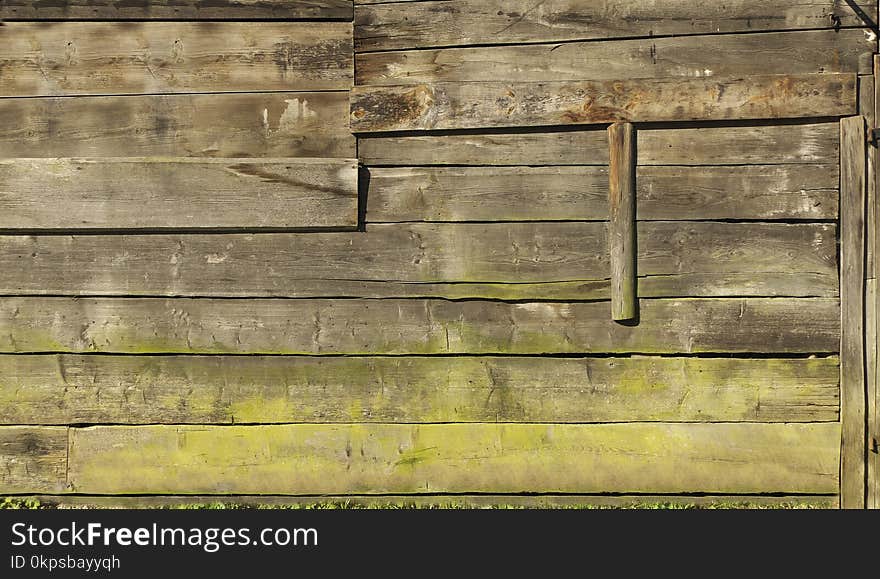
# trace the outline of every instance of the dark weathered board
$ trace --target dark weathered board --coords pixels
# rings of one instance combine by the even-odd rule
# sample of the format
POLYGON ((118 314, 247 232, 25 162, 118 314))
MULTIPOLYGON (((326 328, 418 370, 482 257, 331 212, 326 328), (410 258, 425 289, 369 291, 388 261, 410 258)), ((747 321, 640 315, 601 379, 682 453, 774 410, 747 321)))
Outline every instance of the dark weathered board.
POLYGON ((866 497, 866 413, 867 391, 865 377, 864 330, 864 293, 866 162, 866 128, 864 116, 857 116, 841 120, 841 242, 841 315, 842 321, 840 351, 841 359, 841 411, 842 433, 841 466, 841 508, 864 508, 866 497))
POLYGON ((0 5, 0 20, 70 19, 75 20, 126 20, 130 19, 191 20, 207 19, 211 20, 314 19, 351 19, 353 13, 352 0, 212 0, 208 2, 201 0, 131 0, 124 2, 109 0, 60 0, 49 2, 37 2, 33 0, 1 0, 0 5))
MULTIPOLYGON (((98 295, 297 296, 301 281, 306 289, 322 283, 324 296, 336 296, 339 282, 486 283, 527 283, 607 280, 610 274, 606 224, 601 222, 559 223, 440 224, 372 225, 364 232, 160 235, 0 236, 0 294, 98 295)), ((836 227, 830 224, 678 222, 645 222, 638 225, 639 274, 686 281, 693 275, 711 287, 714 275, 722 285, 730 274, 749 274, 759 286, 781 273, 801 277, 802 292, 837 284, 836 227)), ((689 293, 685 284, 677 295, 705 295, 689 293)))
POLYGON ((840 309, 838 299, 795 299, 765 298, 641 300, 639 326, 624 326, 611 321, 609 302, 565 303, 520 303, 432 300, 342 300, 83 298, 4 298, 0 319, 0 352, 14 353, 83 352, 156 353, 325 354, 450 354, 653 353, 836 353, 840 345, 840 309))
POLYGON ((217 426, 101 426, 71 430, 69 480, 76 493, 127 494, 185 493, 249 494, 272 493, 292 494, 522 492, 642 492, 667 493, 694 492, 768 492, 814 493, 833 492, 838 486, 839 423, 790 424, 611 424, 591 425, 479 424, 429 424, 217 426))
MULTIPOLYGON (((596 130, 586 125, 585 130, 569 130, 531 133, 424 135, 358 138, 358 151, 361 161, 369 165, 450 165, 607 165, 609 159, 607 139, 604 128, 596 130)), ((720 165, 807 163, 838 163, 839 131, 837 122, 748 126, 688 126, 670 129, 640 129, 638 136, 638 159, 640 165, 720 165)))
POLYGON ((651 358, 414 357, 174 356, 17 355, 0 357, 0 423, 57 424, 380 422, 524 422, 711 421, 806 422, 837 421, 839 409, 839 370, 837 357, 807 359, 651 358))
POLYGON ((356 156, 355 141, 349 130, 347 117, 348 99, 346 91, 317 93, 276 93, 248 94, 30 98, 0 99, 0 157, 86 157, 159 156, 268 157, 325 157, 352 158, 356 156))
POLYGON ((708 39, 702 36, 549 44, 540 44, 363 53, 356 56, 357 85, 433 83, 448 81, 511 81, 611 80, 623 78, 706 77, 730 75, 853 72, 870 73, 870 54, 876 50, 876 40, 864 29, 849 29, 770 33, 719 35, 708 39))
POLYGON ((292 90, 346 90, 352 85, 353 71, 351 24, 342 22, 278 23, 184 23, 178 22, 104 23, 82 22, 41 23, 13 23, 0 27, 0 42, 4 46, 0 58, 0 96, 48 96, 99 94, 131 94, 292 90))
MULTIPOLYGON (((548 167, 458 167, 370 168, 366 221, 371 223, 422 221, 440 222, 503 221, 601 220, 608 218, 607 184, 608 176, 606 167, 592 166, 576 167, 552 166, 548 167)), ((829 165, 763 165, 736 167, 716 166, 692 167, 640 167, 637 172, 638 218, 642 220, 745 219, 767 220, 784 219, 823 220, 836 219, 838 211, 839 164, 829 165)))
POLYGON ((358 222, 358 168, 356 160, 300 159, 93 158, 89 159, 0 159, 0 229, 53 229, 268 228, 355 228, 358 222))
POLYGON ((0 493, 4 494, 41 492, 50 493, 60 492, 66 490, 68 437, 68 429, 64 427, 33 427, 1 426, 0 431, 0 493))
POLYGON ((355 87, 351 93, 351 129, 357 133, 422 130, 520 127, 613 123, 618 121, 653 122, 796 118, 841 116, 856 113, 857 95, 856 74, 807 74, 734 77, 584 81, 439 83, 395 86, 355 87))
POLYGON ((355 12, 356 50, 385 50, 478 44, 497 44, 678 35, 830 28, 872 25, 877 21, 877 3, 869 0, 734 0, 696 5, 688 0, 667 0, 659 2, 645 2, 641 0, 550 0, 536 4, 531 0, 443 0, 439 1, 392 3, 356 7, 355 12))

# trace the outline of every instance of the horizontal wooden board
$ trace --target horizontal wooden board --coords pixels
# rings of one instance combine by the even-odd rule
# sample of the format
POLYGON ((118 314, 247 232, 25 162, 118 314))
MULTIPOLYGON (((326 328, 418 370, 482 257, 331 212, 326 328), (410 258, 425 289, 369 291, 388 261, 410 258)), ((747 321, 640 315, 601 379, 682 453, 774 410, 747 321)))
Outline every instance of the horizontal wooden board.
POLYGON ((637 509, 662 507, 728 509, 760 508, 809 509, 836 509, 840 505, 836 495, 638 495, 569 494, 559 495, 484 494, 470 495, 463 494, 411 495, 254 495, 149 495, 135 496, 113 495, 27 495, 16 497, 22 500, 33 500, 51 508, 67 509, 80 508, 98 509, 107 508, 159 508, 216 505, 220 503, 235 506, 278 506, 299 505, 306 506, 331 504, 344 508, 378 507, 383 508, 432 508, 438 506, 445 508, 485 508, 489 507, 518 508, 604 508, 637 509))
POLYGON ((857 101, 856 74, 806 74, 710 78, 650 79, 603 81, 557 81, 540 83, 514 82, 478 82, 362 87, 355 87, 351 93, 351 129, 357 133, 400 131, 574 125, 612 123, 617 121, 654 122, 797 118, 842 116, 855 113, 857 101))
POLYGON ((355 228, 358 223, 358 167, 356 159, 259 159, 137 158, 33 159, 0 159, 0 229, 58 229, 271 228, 355 228), (47 192, 51 192, 51 203, 47 203, 47 192))
MULTIPOLYGON (((225 297, 266 296, 300 298, 328 297, 345 298, 415 298, 482 299, 513 301, 545 301, 610 300, 610 283, 608 279, 554 282, 512 283, 437 282, 405 282, 354 280, 308 280, 293 280, 283 289, 253 285, 243 290, 227 287, 198 286, 198 292, 180 290, 180 286, 161 295, 169 295, 225 297)), ((644 298, 681 297, 771 296, 786 297, 835 297, 839 295, 838 280, 825 273, 799 272, 765 272, 758 275, 751 273, 690 273, 661 276, 644 276, 638 279, 639 295, 644 298)), ((66 295, 118 295, 110 290, 129 291, 120 282, 116 285, 97 284, 73 289, 69 286, 55 285, 67 288, 66 295), (99 291, 84 291, 101 287, 106 288, 99 291)), ((240 285, 247 280, 235 278, 236 285, 240 285)), ((41 289, 23 293, 39 295, 41 289)))
MULTIPOLYGON (((0 293, 8 295, 38 294, 47 295, 297 296, 301 282, 305 289, 323 284, 323 296, 337 296, 339 282, 381 282, 510 284, 607 280, 610 274, 605 222, 568 222, 560 223, 440 224, 374 225, 364 232, 317 233, 158 235, 0 236, 0 293)), ((639 275, 678 278, 680 283, 694 275, 711 289, 713 276, 723 283, 728 274, 748 274, 760 285, 763 275, 791 274, 803 293, 837 285, 835 224, 676 222, 647 222, 639 224, 639 275)))
POLYGON ((872 25, 877 22, 877 4, 864 0, 842 2, 830 0, 734 0, 722 3, 711 2, 697 7, 686 0, 668 0, 661 2, 644 2, 637 0, 612 0, 604 3, 587 0, 550 0, 536 5, 529 0, 444 0, 421 2, 389 3, 355 7, 355 39, 357 51, 386 50, 479 44, 498 44, 702 34, 829 28, 872 25))
MULTIPOLYGON (((358 139, 358 154, 362 162, 368 165, 537 165, 607 165, 609 161, 606 131, 585 126, 585 130, 567 130, 543 132, 365 137, 358 139)), ((720 165, 807 163, 838 164, 839 124, 834 122, 738 126, 681 127, 675 128, 640 128, 638 132, 638 162, 642 165, 720 165)))
POLYGON ((347 92, 295 93, 89 97, 73 98, 22 98, 0 99, 0 157, 76 157, 187 156, 210 157, 327 157, 352 158, 356 156, 355 141, 349 130, 347 118, 348 102, 347 92))
POLYGON ((702 77, 733 75, 825 73, 850 72, 871 73, 870 54, 876 51, 877 41, 866 29, 847 29, 751 34, 719 35, 708 40, 701 36, 623 40, 608 42, 573 42, 558 44, 539 44, 362 53, 356 56, 357 85, 409 84, 468 81, 516 81, 609 80, 624 78, 702 77))
POLYGON ((806 422, 837 421, 839 406, 839 363, 837 357, 808 359, 651 358, 387 357, 194 356, 0 355, 0 423, 19 424, 257 423, 432 422, 543 422, 568 423, 648 421, 806 422))
POLYGON ((352 31, 349 23, 336 22, 284 23, 225 23, 143 22, 108 23, 86 22, 26 23, 11 22, 0 28, 0 40, 4 47, 0 60, 0 96, 40 96, 262 91, 279 90, 347 90, 353 83, 352 31))
MULTIPOLYGON (((256 286, 240 291, 226 287, 199 286, 197 294, 176 289, 172 295, 243 296, 247 294, 260 296, 269 295, 296 298, 328 297, 347 298, 421 298, 519 300, 540 301, 605 300, 610 298, 610 282, 606 279, 560 282, 509 283, 437 282, 400 282, 357 280, 292 280, 287 288, 281 289, 273 287, 271 291, 256 286)), ((644 298, 673 297, 777 296, 786 297, 835 297, 839 295, 838 280, 825 273, 799 272, 765 272, 758 275, 751 273, 690 273, 638 278, 639 295, 644 298)), ((67 294, 110 295, 110 289, 123 287, 110 285, 103 291, 85 292, 81 287, 72 292, 68 286, 67 294)), ((239 285, 244 282, 240 277, 234 281, 239 285)))
POLYGON ((212 20, 287 19, 351 19, 353 14, 352 0, 212 0, 208 2, 196 0, 131 0, 124 2, 109 0, 59 0, 51 2, 35 2, 31 0, 4 0, 0 5, 0 19, 11 20, 65 19, 78 20, 126 20, 130 19, 185 20, 207 19, 212 20))
POLYGON ((44 492, 48 493, 61 492, 66 489, 68 437, 67 427, 33 427, 1 426, 0 431, 0 493, 5 494, 44 492))
MULTIPOLYGON (((456 167, 374 168, 370 170, 366 220, 372 223, 422 221, 456 222, 477 221, 608 220, 608 169, 600 166, 552 167, 456 167)), ((639 220, 748 219, 836 219, 838 210, 839 165, 766 165, 739 167, 716 166, 696 167, 640 167, 637 172, 637 216, 639 220)))
POLYGON ((200 493, 215 494, 287 494, 525 492, 641 492, 652 493, 703 492, 778 492, 811 493, 834 492, 838 484, 839 424, 656 424, 550 425, 449 424, 435 425, 330 425, 93 427, 72 430, 69 475, 74 492, 113 494, 200 493))
POLYGON ((626 326, 611 322, 609 302, 565 303, 520 303, 431 300, 312 300, 104 298, 41 298, 4 298, 0 319, 0 352, 15 353, 115 352, 137 354, 155 353, 322 354, 466 354, 665 353, 836 353, 839 347, 840 324, 838 299, 799 299, 767 298, 640 300, 640 325, 626 326))

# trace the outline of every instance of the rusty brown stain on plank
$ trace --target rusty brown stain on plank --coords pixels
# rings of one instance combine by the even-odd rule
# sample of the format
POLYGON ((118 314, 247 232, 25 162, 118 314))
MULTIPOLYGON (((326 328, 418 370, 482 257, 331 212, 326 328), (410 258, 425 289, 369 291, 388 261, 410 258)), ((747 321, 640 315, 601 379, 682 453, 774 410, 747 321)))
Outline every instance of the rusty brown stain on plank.
POLYGON ((856 74, 805 74, 691 79, 652 79, 605 81, 568 81, 539 83, 497 82, 447 83, 395 86, 356 87, 351 94, 351 128, 358 133, 392 131, 489 128, 611 123, 620 121, 639 122, 757 119, 838 116, 855 113, 856 103, 856 74))

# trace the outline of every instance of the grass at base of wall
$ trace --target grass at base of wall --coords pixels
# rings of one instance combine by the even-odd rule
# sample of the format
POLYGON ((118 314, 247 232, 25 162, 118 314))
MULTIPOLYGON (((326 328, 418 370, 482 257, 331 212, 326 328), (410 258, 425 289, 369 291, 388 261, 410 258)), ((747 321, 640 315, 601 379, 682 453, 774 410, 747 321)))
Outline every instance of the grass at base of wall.
MULTIPOLYGON (((285 504, 248 504, 229 502, 195 503, 144 507, 156 509, 199 510, 272 509, 307 510, 370 509, 468 509, 474 508, 489 509, 582 509, 586 510, 601 509, 689 510, 740 509, 828 509, 827 503, 793 502, 769 503, 758 503, 746 501, 738 502, 725 501, 693 503, 681 502, 634 502, 616 505, 586 504, 557 505, 542 507, 502 504, 476 506, 452 503, 418 503, 396 502, 366 504, 350 501, 329 501, 325 502, 305 502, 285 504)), ((37 499, 8 497, 0 501, 0 509, 68 509, 113 508, 96 505, 67 505, 49 502, 43 502, 37 499)))

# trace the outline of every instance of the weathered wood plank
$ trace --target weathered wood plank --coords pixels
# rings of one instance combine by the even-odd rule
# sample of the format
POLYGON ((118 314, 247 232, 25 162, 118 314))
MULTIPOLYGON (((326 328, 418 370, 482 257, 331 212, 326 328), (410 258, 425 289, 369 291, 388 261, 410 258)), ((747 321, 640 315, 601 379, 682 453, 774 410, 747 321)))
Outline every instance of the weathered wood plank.
POLYGON ((68 436, 67 427, 30 427, 2 426, 0 430, 0 493, 8 494, 21 493, 53 493, 66 491, 68 436))
MULTIPOLYGON (((876 229, 876 182, 875 173, 876 159, 872 147, 866 147, 866 160, 867 164, 866 181, 866 197, 867 207, 865 216, 866 222, 866 250, 865 273, 866 279, 874 278, 874 252, 876 229)), ((865 117, 868 130, 876 126, 875 115, 875 76, 859 76, 859 114, 865 117)))
POLYGON ((748 508, 813 509, 837 509, 839 502, 837 495, 631 495, 581 495, 577 494, 549 495, 510 494, 506 495, 481 494, 475 495, 408 495, 223 495, 154 495, 132 496, 110 495, 100 496, 78 495, 37 495, 21 496, 21 500, 37 500, 40 504, 60 509, 141 508, 161 508, 197 505, 214 505, 221 503, 238 506, 343 504, 352 507, 404 507, 482 508, 499 506, 521 508, 581 508, 641 509, 659 505, 674 505, 684 508, 739 509, 748 508))
POLYGON ((112 494, 200 493, 217 494, 286 494, 526 492, 640 492, 653 493, 702 492, 774 492, 815 493, 832 492, 838 486, 839 424, 657 424, 547 425, 451 424, 425 425, 323 425, 90 427, 71 431, 70 478, 74 492, 112 494))
POLYGON ((732 167, 717 166, 695 167, 674 166, 670 167, 654 166, 640 167, 637 172, 638 218, 643 220, 654 219, 676 220, 682 219, 835 219, 838 214, 839 167, 835 165, 763 165, 732 167))
MULTIPOLYGON (((358 139, 359 159, 369 165, 527 165, 608 165, 607 137, 604 130, 591 130, 588 125, 585 130, 529 133, 370 137, 358 139)), ((754 126, 686 127, 667 129, 643 129, 638 132, 639 165, 721 165, 807 163, 838 163, 839 137, 838 122, 828 123, 780 124, 754 126)))
POLYGON ((841 418, 842 426, 841 461, 841 508, 864 508, 866 497, 865 463, 866 459, 866 392, 863 324, 865 283, 864 274, 865 244, 866 147, 865 120, 861 115, 841 120, 841 297, 841 418))
POLYGON ((216 157, 325 157, 352 158, 356 156, 355 141, 348 128, 347 115, 348 104, 346 92, 325 92, 321 93, 288 93, 138 96, 60 98, 13 98, 0 100, 0 157, 78 157, 183 156, 216 157))
POLYGON ((867 416, 867 449, 866 472, 867 486, 866 509, 880 509, 880 477, 878 455, 878 448, 874 441, 878 440, 877 418, 878 414, 877 383, 878 367, 877 296, 876 279, 867 279, 865 295, 865 334, 866 356, 867 416))
POLYGON ((50 2, 35 2, 31 0, 4 0, 0 5, 0 19, 9 20, 69 19, 74 20, 126 20, 130 19, 185 20, 198 20, 202 19, 219 20, 278 19, 282 20, 297 19, 337 19, 350 20, 353 16, 352 0, 212 0, 208 2, 193 0, 146 0, 123 2, 108 0, 61 0, 50 2))
POLYGON ((611 280, 611 295, 612 319, 616 321, 631 320, 637 318, 638 302, 637 294, 636 205, 636 135, 634 126, 630 123, 614 123, 608 129, 610 163, 609 164, 609 221, 608 228, 611 280))
POLYGON ((605 81, 557 81, 541 83, 506 82, 441 83, 394 86, 356 87, 351 92, 351 128, 354 133, 401 131, 545 126, 613 123, 618 121, 653 122, 794 118, 842 116, 856 113, 857 97, 856 74, 807 74, 712 78, 650 79, 605 81))
MULTIPOLYGON (((541 301, 610 300, 610 280, 605 280, 531 283, 411 282, 328 280, 293 280, 285 291, 267 291, 263 288, 243 292, 222 288, 203 287, 197 295, 214 297, 243 296, 248 293, 258 296, 268 295, 295 298, 335 297, 340 298, 416 298, 481 299, 516 301, 541 301)), ((751 273, 697 274, 674 274, 639 278, 639 295, 652 298, 667 297, 716 297, 739 296, 814 297, 839 297, 838 280, 826 274, 765 272, 758 275, 751 273)), ((188 295, 188 292, 176 292, 172 295, 188 295)), ((102 295, 110 295, 110 291, 104 291, 102 295)))
POLYGON ((838 358, 794 359, 660 358, 405 357, 175 356, 17 355, 0 357, 0 424, 276 423, 397 422, 401 423, 456 422, 539 422, 572 423, 634 421, 818 422, 839 420, 839 369, 838 358))
MULTIPOLYGON (((553 166, 547 167, 462 167, 370 168, 366 218, 368 223, 424 221, 435 222, 501 221, 601 220, 608 219, 607 187, 608 175, 606 167, 586 166, 578 167, 553 166)), ((747 219, 785 219, 828 220, 838 218, 839 164, 828 165, 786 165, 675 167, 644 166, 637 169, 638 218, 642 220, 747 219)))
MULTIPOLYGON (((366 232, 249 234, 28 236, 0 236, 0 293, 8 295, 55 295, 296 296, 301 281, 307 289, 323 282, 325 295, 335 296, 338 282, 483 283, 487 284, 606 281, 610 276, 606 222, 573 222, 567 223, 435 224, 371 225, 366 232)), ((835 224, 676 222, 645 222, 638 224, 640 276, 694 276, 711 287, 713 275, 722 283, 728 274, 747 274, 754 278, 786 273, 806 276, 801 283, 806 292, 821 278, 828 278, 818 286, 837 285, 836 232, 835 224)))
MULTIPOLYGON (((874 314, 866 319, 866 343, 869 356, 873 359, 873 371, 868 373, 867 379, 868 395, 868 452, 867 471, 868 475, 867 508, 880 509, 880 345, 877 338, 880 334, 880 294, 877 290, 875 280, 869 280, 867 285, 873 292, 866 294, 866 298, 872 301, 866 304, 866 311, 874 314)), ((880 172, 875 169, 880 160, 877 146, 869 148, 869 168, 875 168, 871 176, 874 180, 873 188, 869 187, 869 193, 873 191, 875 196, 868 206, 868 219, 874 226, 874 237, 870 238, 868 267, 873 268, 871 272, 876 279, 877 266, 876 261, 880 255, 880 235, 877 235, 876 227, 880 222, 880 207, 877 202, 876 192, 880 190, 880 172)), ((877 85, 880 81, 880 55, 874 55, 874 107, 876 112, 880 94, 880 89, 877 85)), ((876 118, 870 128, 877 128, 876 118)))
POLYGON ((355 228, 358 223, 358 166, 356 160, 332 159, 302 159, 92 158, 88 159, 0 159, 0 229, 53 229, 274 228, 355 228), (52 203, 47 203, 47 192, 51 192, 52 203))
POLYGON ((362 85, 411 84, 470 81, 516 81, 527 82, 574 80, 613 80, 623 78, 704 77, 732 75, 825 73, 851 72, 871 73, 868 55, 876 51, 877 41, 864 29, 849 29, 770 33, 719 35, 708 40, 703 36, 625 40, 609 42, 571 42, 567 43, 362 53, 356 56, 356 83, 362 85))
POLYGON ((352 25, 343 22, 299 23, 185 23, 181 22, 101 23, 86 22, 30 23, 13 23, 2 26, 0 37, 4 50, 0 58, 0 96, 43 96, 214 92, 347 90, 353 84, 352 25))
POLYGON ((667 0, 660 2, 644 2, 637 0, 612 0, 606 3, 587 0, 550 0, 537 5, 527 0, 444 0, 401 4, 395 3, 355 7, 355 43, 357 51, 386 50, 479 44, 498 44, 702 34, 829 28, 872 25, 877 21, 877 3, 865 0, 841 2, 830 0, 739 0, 695 6, 689 0, 667 0))
POLYGON ((644 300, 640 308, 640 326, 626 326, 611 322, 609 302, 559 303, 452 302, 443 300, 283 300, 238 299, 42 298, 4 298, 0 317, 0 352, 18 353, 107 352, 127 353, 354 354, 419 354, 684 353, 836 353, 840 345, 840 307, 837 299, 795 299, 767 298, 644 300))
POLYGON ((576 167, 552 166, 548 167, 462 167, 370 168, 366 215, 367 223, 391 223, 417 221, 441 222, 500 221, 604 220, 608 218, 608 169, 603 166, 586 166, 576 167))

